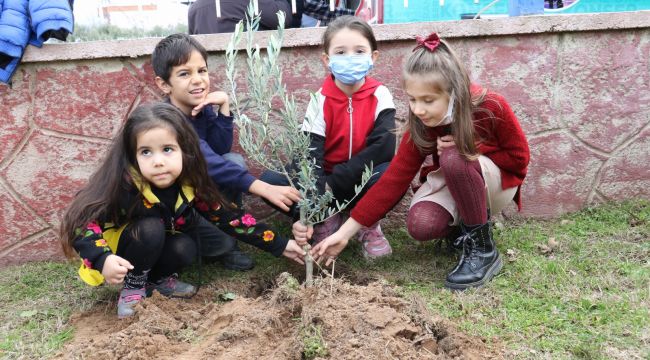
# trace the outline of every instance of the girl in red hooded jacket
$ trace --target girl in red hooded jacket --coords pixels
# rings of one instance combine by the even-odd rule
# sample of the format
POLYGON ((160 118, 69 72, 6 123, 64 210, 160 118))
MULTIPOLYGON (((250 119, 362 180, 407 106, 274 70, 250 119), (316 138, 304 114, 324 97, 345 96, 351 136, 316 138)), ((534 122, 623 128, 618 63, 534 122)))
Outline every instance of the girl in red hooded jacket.
MULTIPOLYGON (((302 129, 311 135, 311 153, 316 161, 319 188, 330 188, 336 201, 341 202, 355 198, 355 185, 360 183, 365 167, 373 165, 373 174, 363 190, 371 188, 385 171, 395 152, 395 108, 392 96, 387 88, 378 81, 367 75, 378 57, 377 43, 371 28, 364 20, 351 16, 342 16, 329 24, 323 35, 324 52, 321 59, 331 72, 326 78, 321 88, 311 100, 302 129)), ((379 219, 360 228, 359 238, 364 256, 368 258, 376 258, 391 254, 392 250, 381 230, 379 219)), ((317 243, 336 231, 344 220, 340 212, 314 227, 313 242, 317 243)), ((277 185, 285 185, 289 182, 280 174, 268 172, 259 177, 265 182, 277 185)), ((349 206, 354 206, 354 201, 349 206)))

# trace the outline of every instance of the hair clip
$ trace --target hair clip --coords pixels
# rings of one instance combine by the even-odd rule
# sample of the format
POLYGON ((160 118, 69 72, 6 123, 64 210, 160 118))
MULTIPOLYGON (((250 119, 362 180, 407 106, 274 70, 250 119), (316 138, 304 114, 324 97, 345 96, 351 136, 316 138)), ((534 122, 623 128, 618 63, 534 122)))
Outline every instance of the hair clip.
POLYGON ((413 51, 417 50, 417 49, 422 47, 427 49, 428 51, 432 52, 439 46, 441 41, 437 33, 433 32, 428 37, 424 38, 420 36, 417 36, 416 39, 417 44, 413 51))

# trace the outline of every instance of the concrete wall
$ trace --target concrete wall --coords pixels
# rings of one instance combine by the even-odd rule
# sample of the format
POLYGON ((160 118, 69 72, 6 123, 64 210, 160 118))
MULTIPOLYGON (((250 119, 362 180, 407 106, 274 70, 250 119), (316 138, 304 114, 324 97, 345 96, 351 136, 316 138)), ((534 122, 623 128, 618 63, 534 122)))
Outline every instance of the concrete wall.
MULTIPOLYGON (((398 119, 404 121, 407 112, 405 96, 399 85, 401 61, 412 49, 415 35, 425 35, 434 30, 450 41, 467 65, 474 80, 501 92, 510 101, 528 137, 532 154, 528 177, 523 187, 524 205, 523 216, 548 217, 579 209, 591 203, 640 197, 649 198, 650 174, 650 29, 650 12, 539 17, 388 25, 377 26, 375 30, 380 44, 380 57, 373 74, 391 89, 396 100, 398 119)), ((63 210, 77 190, 84 185, 130 110, 141 103, 160 99, 153 78, 149 55, 159 38, 122 41, 47 45, 40 49, 29 47, 10 87, 0 86, 0 258, 0 265, 36 260, 61 258, 56 230, 63 210)), ((309 92, 317 89, 326 73, 319 60, 322 29, 287 30, 283 60, 287 85, 304 109, 309 92)), ((209 65, 213 88, 226 89, 223 51, 229 37, 223 34, 197 37, 210 51, 209 65)), ((404 203, 390 216, 394 221, 403 219, 404 203)), ((262 213, 264 207, 254 202, 251 207, 262 213)), ((268 34, 258 33, 262 43, 268 34)), ((515 213, 512 206, 505 214, 515 213)))

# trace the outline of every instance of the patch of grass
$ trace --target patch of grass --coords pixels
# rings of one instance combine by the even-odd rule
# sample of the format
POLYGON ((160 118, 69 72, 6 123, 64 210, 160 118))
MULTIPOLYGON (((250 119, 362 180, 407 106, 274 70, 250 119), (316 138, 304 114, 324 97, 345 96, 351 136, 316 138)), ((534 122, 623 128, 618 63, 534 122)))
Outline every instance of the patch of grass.
MULTIPOLYGON (((553 221, 526 220, 508 224, 501 230, 494 231, 502 257, 509 258, 500 274, 486 288, 455 293, 439 289, 446 272, 430 271, 431 276, 436 276, 433 287, 426 289, 426 282, 406 282, 405 290, 425 297, 432 311, 450 319, 467 333, 501 340, 520 358, 578 358, 599 359, 622 358, 650 358, 650 247, 650 204, 645 200, 589 208, 553 221), (544 253, 539 245, 548 245, 551 239, 558 244, 550 253, 544 253), (507 256, 508 249, 514 256, 507 256)), ((414 270, 407 267, 401 276, 391 269, 391 275, 409 281, 408 273, 414 270)), ((445 263, 434 254, 432 263, 445 263)), ((390 264, 383 264, 387 269, 391 268, 390 264)))
MULTIPOLYGON (((381 276, 397 286, 404 294, 416 294, 424 298, 431 312, 451 320, 466 333, 504 344, 513 358, 530 359, 548 358, 557 359, 650 359, 650 202, 642 200, 594 207, 553 220, 510 220, 500 229, 495 229, 497 244, 505 262, 502 272, 484 288, 452 293, 442 287, 446 274, 456 263, 456 257, 437 241, 418 243, 410 238, 404 229, 388 229, 387 234, 393 247, 393 256, 370 263, 361 258, 360 245, 354 240, 338 258, 336 276, 344 276, 354 283, 381 276), (543 251, 542 246, 550 244, 553 239, 552 251, 543 251)), ((85 286, 76 276, 76 264, 37 263, 3 269, 0 273, 0 322, 0 358, 45 358, 52 355, 74 334, 69 322, 70 313, 116 302, 116 288, 105 287, 93 288, 85 286)), ((228 279, 248 284, 256 281, 269 282, 282 272, 288 271, 300 281, 304 280, 304 268, 244 245, 243 250, 254 255, 257 265, 251 272, 226 271, 219 263, 205 264, 201 269, 201 279, 204 285, 228 279)), ((319 357, 319 351, 326 351, 318 327, 306 327, 304 332, 305 356, 319 357)), ((182 273, 183 279, 195 283, 199 277, 198 265, 182 273)), ((284 224, 279 224, 287 234, 291 229, 284 224)), ((190 338, 192 333, 178 335, 190 338)))
POLYGON ((304 327, 302 331, 303 351, 303 355, 304 359, 309 360, 325 357, 328 355, 328 351, 322 335, 322 326, 314 324, 309 324, 308 326, 304 327))
POLYGON ((60 349, 63 343, 73 337, 73 329, 69 324, 69 318, 72 312, 83 311, 100 302, 107 302, 114 290, 106 287, 96 291, 87 287, 77 278, 75 265, 58 263, 33 263, 4 269, 0 273, 0 302, 2 306, 0 313, 0 355, 6 359, 23 358, 44 358, 60 349))

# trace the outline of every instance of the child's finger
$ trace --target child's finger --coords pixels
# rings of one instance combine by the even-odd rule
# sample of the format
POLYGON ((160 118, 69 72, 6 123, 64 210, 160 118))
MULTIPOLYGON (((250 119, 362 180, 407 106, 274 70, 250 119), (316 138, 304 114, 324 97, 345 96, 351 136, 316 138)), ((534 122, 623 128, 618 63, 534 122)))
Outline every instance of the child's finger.
POLYGON ((316 247, 312 247, 312 248, 309 252, 309 254, 315 262, 319 257, 319 255, 317 251, 314 250, 317 250, 316 247))
POLYGON ((193 108, 191 114, 192 116, 196 116, 207 103, 203 102, 193 108))
POLYGON ((299 222, 295 222, 293 226, 293 227, 295 231, 304 232, 306 229, 308 227, 299 222))
POLYGON ((287 196, 292 200, 295 202, 299 201, 301 199, 300 194, 296 189, 292 189, 287 196))
POLYGON ((287 194, 283 199, 283 203, 284 201, 285 205, 290 206, 295 202, 299 201, 299 199, 296 199, 292 194, 287 194))
POLYGON ((280 201, 275 201, 274 204, 280 208, 285 211, 289 211, 290 209, 284 202, 280 201))
POLYGON ((128 270, 132 270, 134 267, 129 261, 123 258, 119 258, 118 263, 120 265, 128 269, 128 270))
POLYGON ((285 205, 290 206, 292 205, 294 201, 289 196, 285 196, 282 201, 285 205))
POLYGON ((121 283, 124 279, 125 276, 115 275, 106 279, 106 281, 110 284, 117 284, 121 283))
POLYGON ((318 244, 311 250, 312 255, 313 257, 315 253, 319 257, 323 257, 328 247, 325 243, 326 242, 321 242, 318 244))

